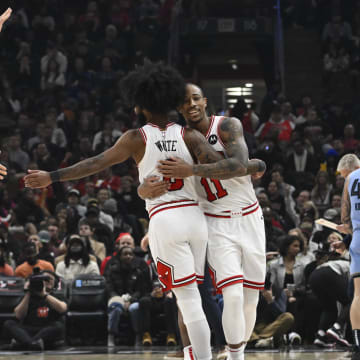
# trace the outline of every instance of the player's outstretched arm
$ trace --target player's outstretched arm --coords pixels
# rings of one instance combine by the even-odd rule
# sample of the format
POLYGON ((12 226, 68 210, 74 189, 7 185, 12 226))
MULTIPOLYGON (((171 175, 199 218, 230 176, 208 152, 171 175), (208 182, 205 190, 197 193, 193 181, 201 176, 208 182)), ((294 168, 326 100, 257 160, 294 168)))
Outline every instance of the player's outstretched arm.
POLYGON ((9 7, 2 15, 1 13, 0 20, 0 33, 2 30, 3 24, 8 20, 11 15, 12 11, 13 10, 9 7))
POLYGON ((4 179, 4 176, 8 175, 7 174, 7 169, 4 165, 0 164, 0 180, 4 179))
POLYGON ((140 153, 144 151, 144 145, 142 141, 141 136, 137 130, 130 130, 120 137, 116 143, 111 148, 96 156, 86 159, 68 167, 51 172, 36 170, 28 170, 29 174, 24 177, 26 187, 35 188, 42 188, 47 186, 54 182, 60 181, 60 182, 80 179, 81 178, 95 174, 111 166, 124 161, 133 156, 137 160, 141 160, 141 157, 137 159, 136 158, 140 153))
POLYGON ((165 176, 175 178, 182 178, 193 175, 216 179, 227 179, 235 177, 250 175, 257 175, 258 178, 265 172, 266 166, 262 160, 255 159, 248 161, 248 150, 243 135, 241 124, 239 120, 229 118, 224 120, 221 125, 222 129, 222 137, 226 150, 227 159, 223 159, 217 152, 216 153, 201 134, 195 130, 186 130, 184 140, 195 156, 199 160, 200 164, 192 165, 186 163, 182 160, 174 158, 172 161, 160 161, 159 171, 165 176))
POLYGON ((342 224, 341 224, 337 226, 337 230, 342 233, 351 234, 352 234, 351 212, 351 205, 350 198, 348 190, 349 182, 349 178, 347 178, 344 184, 341 207, 341 218, 342 224))

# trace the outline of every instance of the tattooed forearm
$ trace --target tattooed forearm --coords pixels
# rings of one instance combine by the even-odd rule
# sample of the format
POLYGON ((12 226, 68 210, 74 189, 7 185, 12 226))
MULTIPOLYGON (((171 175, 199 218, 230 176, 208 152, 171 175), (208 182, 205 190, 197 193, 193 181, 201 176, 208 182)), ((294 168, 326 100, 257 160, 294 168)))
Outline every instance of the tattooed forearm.
POLYGON ((79 162, 69 167, 62 169, 56 171, 59 177, 59 181, 63 181, 76 180, 96 173, 101 171, 109 165, 104 161, 104 154, 102 153, 96 156, 79 162))
POLYGON ((212 164, 208 164, 194 165, 193 168, 193 173, 198 176, 216 179, 227 179, 247 175, 247 169, 240 164, 237 160, 233 159, 225 159, 212 164))
POLYGON ((248 164, 247 171, 246 175, 252 175, 259 172, 265 172, 266 168, 266 166, 265 162, 259 159, 251 159, 253 160, 249 160, 248 164))

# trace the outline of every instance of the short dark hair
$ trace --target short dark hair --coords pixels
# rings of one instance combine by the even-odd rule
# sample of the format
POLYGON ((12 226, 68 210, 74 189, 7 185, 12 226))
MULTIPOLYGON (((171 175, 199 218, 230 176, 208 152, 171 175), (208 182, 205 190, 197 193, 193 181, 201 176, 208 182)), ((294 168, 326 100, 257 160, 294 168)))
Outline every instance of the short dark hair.
POLYGON ((147 61, 144 65, 131 72, 122 80, 121 84, 122 94, 125 102, 130 106, 138 105, 141 109, 145 109, 152 113, 159 114, 165 114, 183 104, 186 92, 186 84, 183 78, 177 70, 169 66, 159 63, 154 64, 147 61))
POLYGON ((279 251, 281 256, 286 256, 287 254, 288 249, 293 242, 298 241, 299 241, 300 245, 300 251, 302 252, 304 248, 304 244, 302 240, 299 236, 293 235, 287 235, 280 239, 279 238, 280 242, 279 251))

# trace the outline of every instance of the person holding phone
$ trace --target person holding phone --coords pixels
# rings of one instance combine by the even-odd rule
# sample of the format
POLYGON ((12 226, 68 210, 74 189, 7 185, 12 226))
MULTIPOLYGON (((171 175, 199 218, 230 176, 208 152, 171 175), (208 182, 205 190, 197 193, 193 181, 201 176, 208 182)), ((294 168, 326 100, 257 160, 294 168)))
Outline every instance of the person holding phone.
POLYGON ((271 274, 272 284, 272 290, 276 299, 278 299, 281 295, 283 291, 287 297, 287 303, 286 310, 292 313, 295 318, 295 322, 294 331, 289 334, 289 341, 293 344, 301 344, 301 336, 299 335, 301 324, 296 321, 302 318, 298 316, 299 311, 298 298, 300 291, 304 286, 305 281, 304 274, 304 264, 296 258, 299 253, 303 251, 303 247, 304 245, 300 237, 293 235, 285 235, 280 244, 280 257, 269 262, 268 266, 268 270, 271 274))

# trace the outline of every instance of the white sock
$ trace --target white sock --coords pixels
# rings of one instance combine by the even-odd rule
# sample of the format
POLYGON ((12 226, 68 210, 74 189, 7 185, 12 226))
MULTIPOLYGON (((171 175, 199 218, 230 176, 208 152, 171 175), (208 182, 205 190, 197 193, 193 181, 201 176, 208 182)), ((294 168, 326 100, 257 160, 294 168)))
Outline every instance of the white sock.
POLYGON ((196 285, 194 283, 183 287, 175 288, 173 290, 177 299, 177 303, 181 311, 183 318, 189 337, 196 360, 211 360, 212 358, 210 339, 211 337, 210 329, 203 311, 200 294, 196 285))
POLYGON ((259 298, 259 291, 257 290, 246 288, 244 287, 243 291, 244 295, 244 305, 245 327, 245 336, 244 341, 248 341, 250 338, 254 328, 256 320, 257 311, 257 306, 259 298))
POLYGON ((226 360, 244 360, 244 353, 245 345, 242 345, 242 346, 236 349, 228 347, 227 346, 228 359, 226 360))
POLYGON ((224 288, 222 291, 223 292, 224 306, 222 320, 224 332, 227 343, 232 345, 239 344, 246 341, 245 336, 245 320, 243 302, 243 288, 242 284, 235 284, 224 288))

